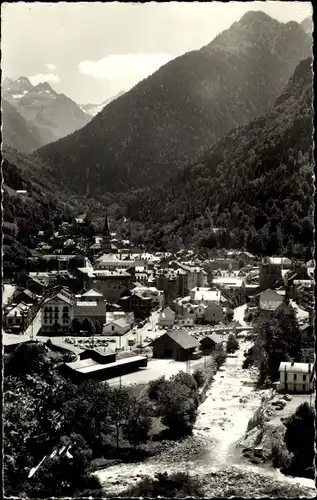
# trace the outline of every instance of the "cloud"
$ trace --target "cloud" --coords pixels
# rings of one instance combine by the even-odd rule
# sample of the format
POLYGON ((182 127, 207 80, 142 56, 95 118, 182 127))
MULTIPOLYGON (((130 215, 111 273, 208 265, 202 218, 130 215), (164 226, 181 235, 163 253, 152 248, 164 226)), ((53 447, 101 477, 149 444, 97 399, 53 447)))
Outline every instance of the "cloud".
POLYGON ((45 66, 48 70, 52 71, 56 70, 56 66, 54 64, 50 63, 46 63, 45 66))
POLYGON ((31 76, 28 76, 28 77, 30 81, 33 85, 36 85, 40 83, 47 82, 51 82, 56 83, 60 82, 60 77, 56 74, 48 73, 50 74, 39 74, 31 76))
POLYGON ((139 54, 128 54, 110 55, 100 60, 94 61, 84 60, 78 64, 78 68, 81 73, 99 79, 112 80, 134 84, 152 74, 162 66, 174 58, 175 57, 167 53, 145 54, 137 53, 139 54))

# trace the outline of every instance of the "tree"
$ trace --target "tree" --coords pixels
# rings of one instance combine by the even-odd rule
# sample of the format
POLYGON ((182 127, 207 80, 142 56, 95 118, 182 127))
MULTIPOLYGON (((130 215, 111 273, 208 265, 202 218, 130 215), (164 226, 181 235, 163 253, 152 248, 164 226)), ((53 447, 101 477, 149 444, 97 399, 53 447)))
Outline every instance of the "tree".
POLYGON ((134 449, 138 445, 147 441, 149 433, 151 426, 151 418, 149 414, 147 406, 139 401, 134 397, 129 400, 129 409, 127 419, 123 427, 123 436, 132 444, 134 449))
POLYGON ((97 321, 94 321, 95 330, 95 334, 98 335, 102 335, 103 331, 103 328, 99 320, 95 320, 97 321))
POLYGON ((226 347, 227 353, 233 353, 239 349, 239 344, 237 340, 234 335, 230 334, 228 338, 227 345, 226 347))
POLYGON ((93 336, 95 333, 95 326, 93 322, 90 318, 84 318, 82 323, 82 327, 84 331, 88 333, 89 336, 93 336))
POLYGON ((82 320, 77 318, 73 318, 72 323, 72 330, 73 334, 78 335, 82 328, 82 320))
POLYGON ((131 401, 131 396, 128 390, 123 388, 113 388, 110 393, 109 402, 109 412, 110 420, 114 429, 115 434, 116 446, 117 450, 119 447, 120 439, 122 435, 123 429, 125 429, 129 418, 129 409, 131 401))
POLYGON ((225 362, 227 357, 226 358, 226 353, 223 347, 221 346, 217 346, 214 352, 213 356, 218 370, 225 362))
POLYGON ((293 457, 290 467, 290 472, 297 476, 314 477, 314 460, 315 454, 314 450, 315 436, 315 413, 312 407, 309 406, 307 401, 299 406, 294 414, 290 417, 286 423, 285 442, 289 451, 293 453, 293 457))
POLYGON ((255 344, 256 360, 257 365, 261 368, 261 375, 263 382, 267 378, 273 383, 278 377, 279 373, 278 371, 280 362, 289 360, 300 361, 302 353, 301 350, 302 342, 298 324, 294 309, 290 306, 274 312, 267 318, 260 318, 256 326, 257 336, 255 344))
POLYGON ((231 309, 227 309, 225 313, 225 318, 228 323, 231 323, 233 321, 234 315, 234 311, 231 309))

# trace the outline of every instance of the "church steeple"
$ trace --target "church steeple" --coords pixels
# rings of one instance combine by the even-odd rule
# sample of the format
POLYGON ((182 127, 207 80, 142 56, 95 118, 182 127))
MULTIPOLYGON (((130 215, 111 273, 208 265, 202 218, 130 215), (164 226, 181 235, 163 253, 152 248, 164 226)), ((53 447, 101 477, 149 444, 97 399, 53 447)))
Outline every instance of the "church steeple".
POLYGON ((108 219, 108 215, 106 213, 104 225, 102 233, 102 250, 104 253, 108 253, 111 252, 111 244, 110 240, 111 240, 109 223, 108 219))

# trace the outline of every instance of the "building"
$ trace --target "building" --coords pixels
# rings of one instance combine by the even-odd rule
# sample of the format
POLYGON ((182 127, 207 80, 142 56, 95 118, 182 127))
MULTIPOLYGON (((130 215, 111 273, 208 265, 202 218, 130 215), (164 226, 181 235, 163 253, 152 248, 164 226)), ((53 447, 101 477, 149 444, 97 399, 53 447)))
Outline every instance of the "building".
POLYGON ((103 335, 119 335, 119 336, 123 335, 129 331, 130 331, 133 326, 134 322, 131 317, 132 316, 127 315, 127 316, 112 320, 103 327, 103 335))
POLYGON ((112 270, 122 269, 134 272, 135 266, 135 261, 130 259, 122 259, 120 254, 118 258, 118 256, 112 253, 103 253, 96 261, 95 269, 112 270))
POLYGON ((27 289, 22 289, 24 290, 17 291, 13 298, 14 302, 18 304, 22 302, 29 305, 33 305, 33 304, 37 303, 38 299, 36 294, 27 289))
POLYGON ((206 304, 201 304, 197 306, 195 310, 195 314, 197 319, 202 319, 206 323, 212 324, 216 324, 223 321, 225 317, 224 311, 223 307, 216 303, 212 303, 206 304))
POLYGON ((197 287, 191 290, 190 291, 190 298, 191 302, 196 303, 202 303, 207 304, 213 302, 219 304, 220 304, 221 300, 221 292, 218 290, 205 287, 197 287))
POLYGON ((41 332, 42 334, 49 333, 53 333, 55 334, 68 332, 72 324, 74 309, 74 299, 70 294, 63 290, 55 293, 44 301, 42 309, 42 323, 41 332))
POLYGON ((259 298, 259 307, 261 311, 275 311, 284 302, 284 296, 278 293, 276 290, 269 289, 260 293, 259 298))
POLYGON ((199 347, 199 343, 190 335, 186 331, 182 330, 170 330, 159 337, 152 342, 151 345, 153 348, 153 358, 172 358, 177 361, 185 361, 190 359, 195 350, 199 347))
POLYGON ((66 363, 60 367, 63 374, 70 377, 76 383, 81 383, 88 379, 107 380, 125 375, 147 367, 147 356, 132 356, 132 357, 121 359, 114 362, 104 363, 99 363, 90 358, 70 363, 66 363))
POLYGON ((106 302, 104 299, 102 294, 96 290, 92 289, 76 297, 76 301, 74 305, 73 313, 73 317, 79 319, 79 320, 87 318, 91 319, 94 322, 98 320, 102 326, 106 321, 106 302))
POLYGON ((276 385, 279 392, 294 393, 309 393, 314 391, 315 385, 315 368, 313 363, 282 362, 281 361, 279 368, 279 374, 280 376, 279 381, 276 385))
POLYGON ((170 328, 174 325, 175 319, 175 313, 170 307, 166 307, 161 311, 160 312, 158 319, 158 325, 162 327, 166 327, 170 328))
POLYGON ((90 267, 86 267, 78 269, 82 276, 82 285, 86 290, 93 288, 99 291, 107 302, 112 302, 116 303, 126 292, 132 288, 133 278, 131 274, 121 268, 114 271, 106 270, 94 269, 90 267))
POLYGON ((28 325, 30 317, 31 311, 31 307, 27 304, 22 302, 13 307, 7 312, 5 312, 5 324, 8 329, 17 333, 22 333, 28 325))
POLYGON ((214 333, 203 338, 200 342, 201 346, 204 351, 209 351, 213 350, 217 347, 219 347, 223 345, 223 337, 218 334, 214 332, 214 333))
POLYGON ((88 349, 83 350, 79 355, 79 359, 82 360, 92 359, 93 360, 97 363, 101 364, 112 363, 116 361, 116 352, 109 347, 107 345, 107 347, 88 349))
POLYGON ((262 259, 260 266, 259 279, 259 286, 261 291, 264 290, 274 288, 278 285, 283 282, 282 273, 282 262, 281 258, 269 258, 267 257, 262 259))
POLYGON ((152 299, 148 296, 144 296, 137 292, 132 292, 132 294, 124 296, 119 300, 119 304, 122 308, 124 312, 133 312, 136 319, 140 319, 142 320, 146 318, 150 315, 152 307, 152 299))

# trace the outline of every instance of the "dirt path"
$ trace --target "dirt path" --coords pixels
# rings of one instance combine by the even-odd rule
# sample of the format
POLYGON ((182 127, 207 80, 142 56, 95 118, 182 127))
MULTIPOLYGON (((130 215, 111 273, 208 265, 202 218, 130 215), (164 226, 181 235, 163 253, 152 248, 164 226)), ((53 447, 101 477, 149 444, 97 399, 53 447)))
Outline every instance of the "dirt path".
POLYGON ((313 481, 297 478, 289 478, 274 470, 261 468, 243 461, 236 444, 245 434, 248 422, 255 410, 259 406, 262 396, 268 391, 256 391, 253 387, 255 373, 251 371, 242 369, 243 353, 251 344, 246 341, 241 341, 239 350, 236 356, 228 358, 226 364, 218 372, 212 385, 207 393, 206 400, 201 404, 196 422, 193 431, 193 436, 176 445, 172 449, 146 461, 134 464, 121 464, 96 472, 107 495, 122 491, 141 478, 147 476, 153 476, 158 472, 166 472, 186 471, 201 476, 211 473, 221 473, 228 472, 229 487, 236 487, 236 479, 232 479, 234 484, 230 484, 230 478, 233 478, 232 471, 241 472, 248 474, 257 474, 289 484, 300 484, 304 487, 314 488, 313 481))

